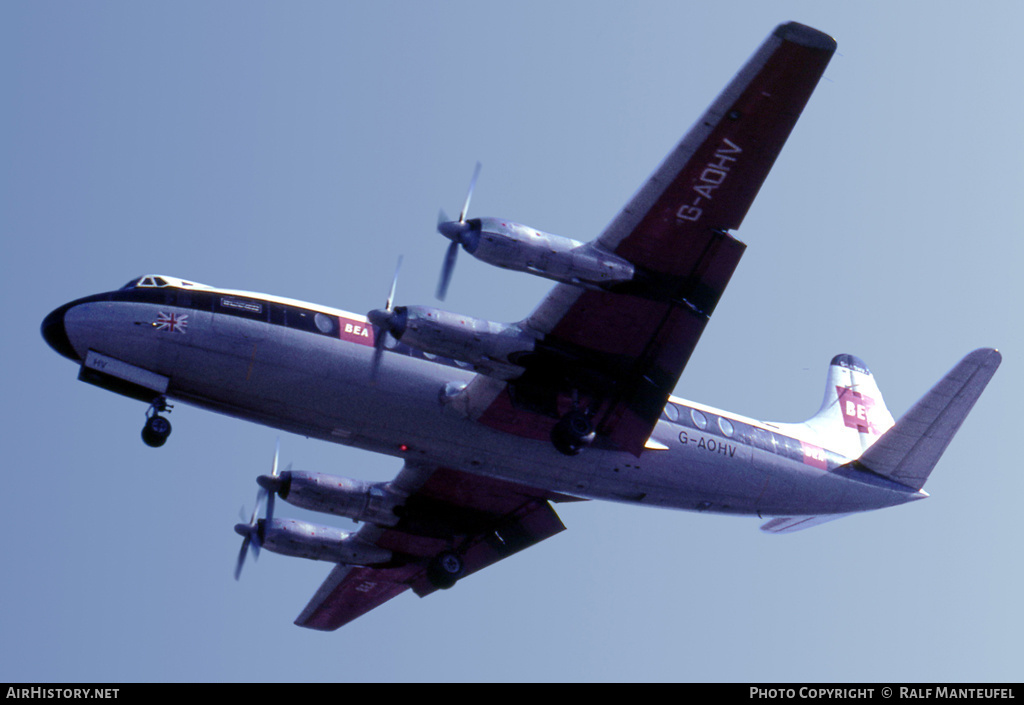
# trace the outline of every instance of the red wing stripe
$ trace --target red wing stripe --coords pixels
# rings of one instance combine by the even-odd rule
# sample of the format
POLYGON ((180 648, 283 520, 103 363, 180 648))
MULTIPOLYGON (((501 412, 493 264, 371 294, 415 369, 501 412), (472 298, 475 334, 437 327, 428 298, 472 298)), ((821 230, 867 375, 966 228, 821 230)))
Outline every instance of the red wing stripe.
POLYGON ((687 249, 679 246, 695 233, 738 228, 836 48, 834 40, 818 31, 792 22, 774 31, 652 176, 598 239, 601 245, 637 265, 661 272, 686 274, 687 249))
POLYGON ((387 601, 408 589, 409 585, 403 582, 409 577, 407 572, 400 570, 378 570, 372 568, 337 565, 299 617, 295 621, 295 625, 323 631, 335 630, 387 601))

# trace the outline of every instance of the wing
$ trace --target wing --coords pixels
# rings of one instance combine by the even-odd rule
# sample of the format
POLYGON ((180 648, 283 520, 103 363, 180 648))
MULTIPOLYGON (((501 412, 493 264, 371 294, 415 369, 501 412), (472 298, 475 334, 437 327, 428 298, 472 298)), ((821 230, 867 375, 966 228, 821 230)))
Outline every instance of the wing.
POLYGON ((452 584, 434 573, 434 562, 438 556, 452 552, 461 558, 463 566, 460 579, 557 533, 565 528, 548 501, 570 501, 574 499, 511 483, 444 468, 426 468, 407 465, 392 484, 409 496, 397 512, 401 517, 397 525, 390 528, 367 524, 357 533, 362 541, 391 550, 396 557, 391 564, 373 567, 337 565, 294 623, 300 626, 321 630, 335 630, 410 588, 421 597, 452 584))
POLYGON ((603 290, 589 290, 566 284, 557 285, 523 324, 540 336, 536 350, 520 360, 527 372, 507 385, 478 377, 466 390, 466 403, 482 423, 521 436, 547 438, 561 413, 585 403, 600 441, 639 455, 746 247, 727 232, 739 226, 836 48, 834 40, 816 30, 791 22, 775 30, 673 151, 594 243, 587 245, 609 251, 631 262, 638 271, 633 281, 603 290))

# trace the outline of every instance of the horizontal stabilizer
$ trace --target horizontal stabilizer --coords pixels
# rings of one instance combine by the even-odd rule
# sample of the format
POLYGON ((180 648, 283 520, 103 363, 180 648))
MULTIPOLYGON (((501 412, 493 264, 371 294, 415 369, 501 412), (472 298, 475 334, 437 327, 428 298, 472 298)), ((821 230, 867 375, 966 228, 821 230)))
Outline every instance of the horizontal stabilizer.
POLYGON ((849 516, 849 514, 830 514, 832 515, 808 516, 778 517, 772 519, 761 526, 761 530, 767 533, 778 534, 792 533, 816 526, 834 520, 849 516))
POLYGON ((979 349, 969 354, 927 393, 890 429, 859 457, 859 463, 868 470, 891 479, 913 489, 921 489, 935 465, 995 372, 1002 359, 1000 353, 993 349, 979 349))

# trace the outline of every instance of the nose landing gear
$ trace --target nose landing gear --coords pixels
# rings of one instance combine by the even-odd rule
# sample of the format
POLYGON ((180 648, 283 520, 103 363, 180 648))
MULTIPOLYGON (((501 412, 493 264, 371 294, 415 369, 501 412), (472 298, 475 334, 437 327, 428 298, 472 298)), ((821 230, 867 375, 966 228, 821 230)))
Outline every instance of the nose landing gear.
POLYGON ((164 445, 172 430, 169 420, 165 417, 160 415, 161 412, 169 413, 172 407, 162 395, 153 401, 146 413, 147 419, 141 433, 142 440, 148 446, 156 448, 164 445))

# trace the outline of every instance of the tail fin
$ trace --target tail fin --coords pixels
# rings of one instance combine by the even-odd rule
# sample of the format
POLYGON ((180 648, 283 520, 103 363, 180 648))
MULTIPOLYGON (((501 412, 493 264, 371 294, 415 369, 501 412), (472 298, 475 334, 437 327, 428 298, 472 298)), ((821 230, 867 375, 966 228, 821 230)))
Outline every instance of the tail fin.
POLYGON ((843 354, 833 358, 829 368, 823 402, 817 414, 803 425, 812 430, 822 446, 851 458, 857 458, 894 425, 894 419, 886 407, 874 377, 863 361, 853 355, 843 354))
POLYGON ((859 458, 859 464, 877 474, 885 476, 914 489, 921 489, 942 454, 994 374, 1002 359, 1000 353, 993 349, 979 349, 967 355, 927 393, 889 430, 859 458))

